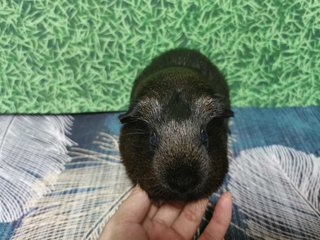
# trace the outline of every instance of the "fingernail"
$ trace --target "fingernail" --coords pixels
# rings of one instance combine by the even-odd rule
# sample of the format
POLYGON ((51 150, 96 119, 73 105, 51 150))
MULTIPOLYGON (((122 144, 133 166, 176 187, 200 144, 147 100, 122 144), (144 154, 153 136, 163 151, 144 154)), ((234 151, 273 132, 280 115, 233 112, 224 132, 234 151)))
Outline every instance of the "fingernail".
POLYGON ((232 193, 228 191, 224 193, 226 197, 228 197, 232 198, 232 193))

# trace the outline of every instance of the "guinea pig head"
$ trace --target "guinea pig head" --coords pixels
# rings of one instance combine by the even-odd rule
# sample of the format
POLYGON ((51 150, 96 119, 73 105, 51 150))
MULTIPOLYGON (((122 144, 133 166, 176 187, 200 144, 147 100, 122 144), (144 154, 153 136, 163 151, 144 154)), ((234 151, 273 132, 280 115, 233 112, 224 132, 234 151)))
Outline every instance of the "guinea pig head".
POLYGON ((181 93, 174 92, 166 99, 161 99, 154 97, 144 97, 132 104, 128 112, 120 116, 120 120, 123 124, 120 136, 120 151, 128 176, 134 183, 138 183, 148 194, 153 201, 193 201, 210 195, 220 187, 228 170, 227 145, 227 118, 232 116, 232 112, 225 107, 220 97, 203 95, 196 98, 189 99, 181 93))

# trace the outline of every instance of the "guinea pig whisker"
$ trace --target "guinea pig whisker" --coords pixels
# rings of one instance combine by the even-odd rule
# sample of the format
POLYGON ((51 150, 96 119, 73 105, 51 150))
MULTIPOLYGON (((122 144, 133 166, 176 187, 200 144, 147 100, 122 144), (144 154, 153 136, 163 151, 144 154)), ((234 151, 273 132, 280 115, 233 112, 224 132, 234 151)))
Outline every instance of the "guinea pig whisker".
POLYGON ((135 132, 131 133, 123 134, 123 136, 136 135, 147 135, 147 133, 141 132, 135 132))
POLYGON ((154 177, 148 177, 144 178, 139 178, 139 180, 156 180, 156 178, 154 177))
POLYGON ((144 132, 146 131, 140 128, 134 128, 130 130, 133 131, 140 132, 144 132))
POLYGON ((159 196, 163 195, 164 192, 163 191, 160 187, 160 185, 156 185, 154 186, 150 189, 150 193, 151 191, 153 195, 159 196))
POLYGON ((162 189, 160 184, 156 184, 152 186, 151 186, 150 190, 155 191, 162 192, 162 189))

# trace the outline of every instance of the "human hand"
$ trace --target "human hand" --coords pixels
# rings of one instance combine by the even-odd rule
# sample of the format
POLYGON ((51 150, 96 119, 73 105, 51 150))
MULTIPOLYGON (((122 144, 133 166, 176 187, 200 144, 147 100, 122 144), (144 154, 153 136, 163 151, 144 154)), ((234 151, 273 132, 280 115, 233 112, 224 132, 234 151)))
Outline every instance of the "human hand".
MULTIPOLYGON (((159 207, 152 204, 146 193, 141 188, 136 186, 128 198, 123 203, 115 214, 107 224, 99 240, 126 240, 130 239, 137 240, 152 240, 156 239, 175 240, 186 240, 192 239, 199 225, 207 205, 209 199, 204 199, 184 205, 178 204, 171 204, 167 203, 159 207)), ((227 192, 220 197, 214 211, 213 216, 199 239, 202 240, 218 240, 223 239, 231 220, 232 202, 231 197, 231 193, 227 192)))

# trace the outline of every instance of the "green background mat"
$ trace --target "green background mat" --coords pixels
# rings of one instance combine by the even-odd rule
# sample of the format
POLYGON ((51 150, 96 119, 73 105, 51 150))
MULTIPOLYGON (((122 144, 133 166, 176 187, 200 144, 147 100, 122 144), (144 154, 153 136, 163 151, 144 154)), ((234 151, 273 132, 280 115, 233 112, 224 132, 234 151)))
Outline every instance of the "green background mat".
POLYGON ((275 0, 269 1, 237 0, 233 1, 166 1, 136 0, 132 1, 66 0, 10 1, 0 0, 0 113, 61 113, 123 110, 128 106, 129 96, 134 78, 153 57, 166 50, 177 47, 185 47, 197 49, 209 57, 224 73, 231 88, 233 106, 303 106, 320 104, 320 3, 316 0, 286 1, 275 0))

